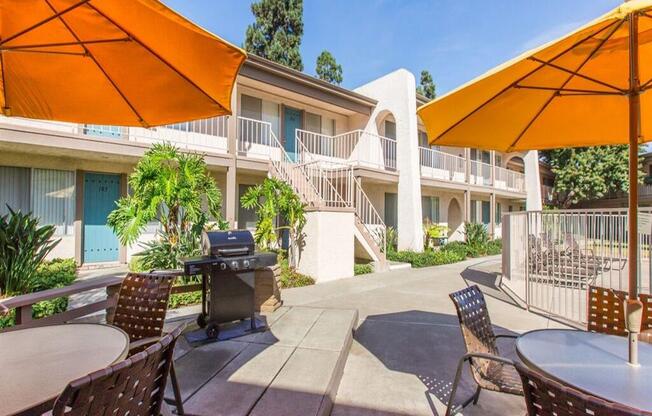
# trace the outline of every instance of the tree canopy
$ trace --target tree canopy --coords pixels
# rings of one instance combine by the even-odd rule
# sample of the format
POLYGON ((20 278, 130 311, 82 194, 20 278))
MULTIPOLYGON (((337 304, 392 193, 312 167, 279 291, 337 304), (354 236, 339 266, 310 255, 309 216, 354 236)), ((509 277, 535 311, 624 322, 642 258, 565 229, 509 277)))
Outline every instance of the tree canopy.
POLYGON ((432 76, 428 70, 422 70, 420 77, 420 84, 417 88, 417 92, 422 95, 430 99, 434 99, 436 96, 436 86, 433 80, 432 76))
MULTIPOLYGON (((569 148, 550 150, 541 152, 542 159, 548 163, 555 176, 554 192, 554 204, 560 208, 568 208, 581 202, 600 199, 612 192, 629 192, 628 165, 628 146, 624 145, 617 146, 598 146, 587 148, 569 148)), ((639 178, 643 178, 643 173, 639 171, 639 178)))
POLYGON ((342 74, 342 66, 338 64, 332 54, 328 51, 324 49, 318 57, 316 63, 316 71, 318 78, 333 84, 340 85, 343 79, 342 74))
POLYGON ((261 0, 251 4, 251 9, 256 21, 247 27, 244 48, 249 52, 297 70, 302 71, 303 67, 300 48, 303 32, 303 0, 261 0))

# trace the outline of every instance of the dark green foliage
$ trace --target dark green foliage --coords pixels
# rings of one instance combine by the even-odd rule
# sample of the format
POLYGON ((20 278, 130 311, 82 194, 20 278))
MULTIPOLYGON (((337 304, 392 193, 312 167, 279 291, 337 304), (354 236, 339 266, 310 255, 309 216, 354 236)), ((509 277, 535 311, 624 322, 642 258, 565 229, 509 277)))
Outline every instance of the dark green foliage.
POLYGON ((168 305, 170 309, 174 309, 186 306, 200 304, 202 295, 201 291, 195 291, 197 292, 192 292, 173 294, 170 297, 168 305))
MULTIPOLYGON (((600 199, 611 193, 620 191, 627 193, 629 189, 628 166, 629 157, 627 144, 616 146, 599 146, 584 148, 568 148, 545 151, 541 152, 542 159, 548 163, 555 176, 555 181, 553 191, 553 204, 558 208, 569 208, 581 202, 600 199)), ((641 181, 645 173, 640 171, 640 157, 639 159, 639 177, 641 181)))
POLYGON ((61 240, 52 240, 56 228, 51 225, 39 227, 37 218, 33 217, 31 213, 25 214, 19 211, 15 212, 9 207, 9 214, 0 217, 0 296, 15 295, 33 292, 39 284, 37 280, 37 269, 46 256, 61 240))
POLYGON ((502 240, 500 239, 494 239, 487 244, 487 255, 496 255, 501 254, 502 250, 502 240))
POLYGON ((447 251, 455 253, 460 257, 464 258, 467 257, 468 249, 467 245, 462 242, 456 241, 454 242, 450 242, 442 246, 440 250, 443 251, 447 251))
MULTIPOLYGON (((48 262, 44 262, 39 265, 32 281, 34 290, 22 294, 66 286, 71 284, 76 278, 76 265, 73 259, 55 259, 48 262)), ((68 297, 62 297, 54 299, 40 302, 33 305, 32 318, 37 319, 64 312, 68 307, 68 297)), ((15 319, 15 310, 11 310, 7 315, 0 315, 0 328, 2 328, 14 325, 15 319)))
POLYGON ((483 254, 489 239, 487 228, 484 224, 480 223, 475 223, 467 222, 465 225, 465 233, 466 243, 470 251, 470 257, 476 257, 483 254))
POLYGON ((342 73, 342 67, 336 61, 332 54, 328 51, 324 49, 318 57, 316 63, 316 71, 318 78, 325 81, 333 84, 340 85, 343 80, 342 73))
POLYGON ((392 253, 388 253, 388 260, 406 263, 410 263, 413 267, 418 268, 432 266, 455 263, 463 260, 466 258, 455 251, 437 250, 427 250, 423 252, 403 251, 392 253))
POLYGON ((200 231, 191 229, 177 233, 174 240, 164 231, 160 232, 160 237, 152 240, 143 244, 144 250, 137 255, 138 259, 135 264, 139 271, 147 271, 156 269, 163 270, 178 269, 182 268, 181 259, 185 257, 190 257, 202 255, 200 231))
POLYGON ((417 92, 422 95, 432 100, 436 97, 436 86, 434 82, 431 74, 426 70, 422 70, 420 77, 420 84, 417 88, 417 92))
POLYGON ((374 271, 373 266, 370 264, 355 264, 354 267, 354 275, 359 275, 373 273, 374 271))
POLYGON ((279 281, 279 287, 284 288, 302 287, 315 284, 314 278, 297 272, 295 268, 290 266, 288 262, 287 255, 284 251, 278 251, 278 262, 281 268, 281 275, 279 281))
POLYGON ((255 22, 247 27, 244 45, 246 51, 302 72, 303 66, 300 52, 300 48, 303 32, 303 0, 260 0, 251 4, 251 10, 255 18, 255 22))

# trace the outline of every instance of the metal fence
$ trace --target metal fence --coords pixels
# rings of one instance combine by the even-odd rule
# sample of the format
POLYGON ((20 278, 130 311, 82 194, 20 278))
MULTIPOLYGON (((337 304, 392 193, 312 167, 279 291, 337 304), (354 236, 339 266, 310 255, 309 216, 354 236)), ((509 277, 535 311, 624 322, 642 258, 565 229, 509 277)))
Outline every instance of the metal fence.
MULTIPOLYGON (((627 291, 628 287, 628 241, 627 224, 628 218, 626 209, 592 209, 588 210, 564 210, 519 212, 506 214, 503 218, 503 284, 524 301, 528 307, 580 324, 586 323, 587 313, 587 286, 593 285, 627 291)), ((652 286, 652 270, 650 266, 652 248, 651 230, 639 230, 637 236, 639 247, 638 288, 641 293, 649 293, 652 286)), ((650 214, 650 208, 643 208, 639 211, 644 215, 650 214)))

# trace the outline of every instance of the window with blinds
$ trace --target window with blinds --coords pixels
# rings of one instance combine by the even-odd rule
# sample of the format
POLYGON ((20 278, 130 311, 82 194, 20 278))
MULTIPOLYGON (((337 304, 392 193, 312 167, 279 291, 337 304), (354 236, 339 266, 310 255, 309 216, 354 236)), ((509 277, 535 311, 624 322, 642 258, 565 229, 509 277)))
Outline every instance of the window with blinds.
POLYGON ((439 197, 435 196, 422 196, 422 217, 424 222, 428 221, 434 223, 440 223, 439 208, 439 197))
POLYGON ((306 130, 314 133, 321 134, 322 130, 322 121, 321 116, 313 113, 306 112, 305 115, 306 130))
POLYGON ((386 226, 390 227, 397 228, 397 193, 385 193, 384 204, 384 221, 386 226))
POLYGON ((0 200, 3 204, 0 208, 0 214, 4 215, 8 212, 7 204, 14 210, 20 210, 24 212, 32 212, 34 216, 38 217, 41 225, 55 225, 55 235, 72 235, 75 212, 75 175, 73 171, 8 167, 0 166, 0 200))

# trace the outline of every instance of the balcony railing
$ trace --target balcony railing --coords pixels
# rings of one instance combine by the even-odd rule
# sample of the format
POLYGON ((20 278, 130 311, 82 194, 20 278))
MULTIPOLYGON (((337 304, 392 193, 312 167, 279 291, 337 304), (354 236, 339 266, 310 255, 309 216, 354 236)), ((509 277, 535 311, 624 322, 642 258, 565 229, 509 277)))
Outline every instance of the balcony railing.
POLYGON ((381 170, 396 171, 397 146, 395 140, 368 132, 357 130, 334 136, 330 136, 303 130, 296 130, 297 148, 300 160, 306 162, 317 160, 336 163, 346 163, 356 166, 363 166, 381 170))
POLYGON ((228 116, 224 116, 150 128, 131 127, 87 124, 80 124, 41 120, 36 120, 13 117, 9 118, 5 117, 0 118, 2 122, 16 126, 32 129, 41 129, 64 134, 79 135, 106 139, 125 140, 130 142, 151 144, 161 142, 170 142, 183 149, 216 153, 226 153, 228 149, 227 141, 228 131, 228 116))
POLYGON ((282 150, 281 145, 273 132, 271 123, 263 121, 242 117, 238 117, 237 147, 238 155, 255 159, 270 160, 274 160, 278 161, 282 160, 282 150))
POLYGON ((470 175, 469 179, 471 184, 488 186, 492 186, 492 177, 491 173, 492 169, 492 165, 480 161, 470 160, 470 175))
POLYGON ((499 167, 495 167, 495 175, 494 179, 496 188, 503 189, 515 192, 525 192, 525 177, 522 173, 507 169, 499 167))
POLYGON ((421 175, 424 177, 449 181, 461 182, 465 182, 465 168, 466 162, 464 158, 454 155, 424 147, 420 147, 420 155, 421 175))

